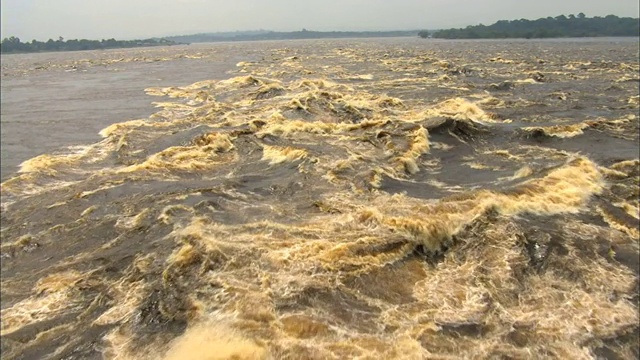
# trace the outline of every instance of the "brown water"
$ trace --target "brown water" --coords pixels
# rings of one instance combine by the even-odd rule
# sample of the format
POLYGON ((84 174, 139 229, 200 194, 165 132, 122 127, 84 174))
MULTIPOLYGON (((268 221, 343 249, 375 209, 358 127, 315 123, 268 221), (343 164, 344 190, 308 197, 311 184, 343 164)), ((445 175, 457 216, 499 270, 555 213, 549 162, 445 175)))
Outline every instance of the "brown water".
POLYGON ((2 58, 2 358, 213 359, 251 359, 638 358, 639 150, 638 38, 537 41, 429 41, 418 39, 384 39, 243 43, 113 51, 8 56, 2 58))

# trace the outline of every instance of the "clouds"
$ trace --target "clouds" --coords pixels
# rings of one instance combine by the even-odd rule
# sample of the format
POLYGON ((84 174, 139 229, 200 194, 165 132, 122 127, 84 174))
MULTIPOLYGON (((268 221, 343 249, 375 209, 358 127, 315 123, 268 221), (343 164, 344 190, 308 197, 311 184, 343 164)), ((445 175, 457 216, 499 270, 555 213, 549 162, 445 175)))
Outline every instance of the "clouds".
POLYGON ((68 38, 130 38, 173 35, 203 32, 266 29, 288 31, 304 28, 316 30, 386 30, 460 27, 480 23, 489 24, 501 19, 534 18, 583 12, 590 16, 601 16, 609 14, 638 17, 638 4, 636 0, 619 0, 603 2, 598 0, 541 0, 537 1, 491 0, 476 1, 468 0, 322 0, 295 1, 291 0, 138 0, 58 0, 54 1, 36 0, 4 0, 0 3, 2 7, 2 36, 16 35, 24 39, 34 38, 44 40, 61 36, 68 38))

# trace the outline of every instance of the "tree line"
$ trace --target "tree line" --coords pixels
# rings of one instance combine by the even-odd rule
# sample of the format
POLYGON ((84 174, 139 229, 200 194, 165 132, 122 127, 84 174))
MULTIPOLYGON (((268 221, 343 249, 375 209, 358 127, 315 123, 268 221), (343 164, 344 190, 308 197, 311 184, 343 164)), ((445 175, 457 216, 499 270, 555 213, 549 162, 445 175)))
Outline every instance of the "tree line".
POLYGON ((567 16, 563 15, 532 20, 523 19, 510 21, 502 20, 488 26, 483 25, 469 26, 465 28, 440 30, 434 32, 424 31, 419 32, 419 36, 425 38, 430 37, 448 39, 509 38, 543 38, 576 37, 628 36, 639 36, 640 28, 640 23, 638 18, 619 17, 614 15, 603 17, 596 16, 588 19, 583 12, 576 15, 571 14, 567 16))
POLYGON ((50 39, 45 42, 34 40, 30 42, 23 42, 15 36, 3 39, 0 43, 0 53, 17 53, 38 52, 61 51, 73 51, 103 49, 128 48, 154 46, 175 45, 176 42, 165 39, 124 40, 106 39, 99 40, 75 39, 66 41, 61 37, 56 40, 50 39))

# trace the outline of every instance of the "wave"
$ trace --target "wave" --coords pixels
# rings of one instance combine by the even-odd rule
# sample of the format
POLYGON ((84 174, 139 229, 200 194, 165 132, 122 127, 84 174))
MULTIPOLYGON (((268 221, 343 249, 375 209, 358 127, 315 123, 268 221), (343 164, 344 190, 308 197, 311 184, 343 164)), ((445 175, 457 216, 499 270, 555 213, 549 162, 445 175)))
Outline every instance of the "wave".
MULTIPOLYGON (((573 120, 556 113, 551 120, 535 115, 537 96, 547 99, 555 75, 538 82, 528 99, 513 98, 516 87, 491 94, 486 85, 499 81, 505 66, 529 66, 527 62, 496 57, 485 62, 499 69, 481 79, 482 66, 426 55, 380 54, 369 48, 328 51, 319 58, 304 55, 312 49, 273 51, 278 60, 239 63, 235 78, 207 80, 180 87, 147 88, 147 94, 163 98, 152 117, 114 124, 101 131, 103 141, 65 153, 49 154, 26 161, 17 175, 2 184, 2 351, 8 357, 102 356, 111 359, 183 359, 203 357, 247 359, 290 358, 412 358, 481 356, 590 358, 604 347, 618 354, 631 354, 637 344, 638 200, 637 118, 634 103, 623 103, 615 116, 573 120), (325 68, 337 59, 358 59, 381 67, 348 72, 349 61, 325 68), (425 101, 419 88, 425 84, 439 96, 425 101), (398 83, 417 93, 393 95, 398 83), (487 84, 471 87, 474 75, 487 84)), ((614 77, 630 70, 621 66, 599 69, 614 77)))

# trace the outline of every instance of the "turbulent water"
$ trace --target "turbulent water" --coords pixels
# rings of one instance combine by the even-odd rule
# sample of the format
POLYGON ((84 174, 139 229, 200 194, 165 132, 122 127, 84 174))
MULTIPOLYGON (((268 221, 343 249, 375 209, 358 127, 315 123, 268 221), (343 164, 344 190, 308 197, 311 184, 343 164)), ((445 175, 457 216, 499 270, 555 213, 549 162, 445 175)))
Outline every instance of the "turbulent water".
MULTIPOLYGON (((146 88, 159 110, 148 118, 115 123, 101 130, 102 142, 25 160, 17 174, 2 183, 2 357, 8 359, 314 359, 591 358, 632 359, 638 357, 639 151, 638 40, 452 42, 390 39, 260 43, 237 45, 232 50, 249 58, 228 69, 227 79, 210 81, 205 72, 193 85, 146 88)), ((216 56, 221 47, 179 50, 182 58, 216 56)), ((114 66, 109 54, 78 66, 114 66)), ((118 62, 137 61, 127 50, 118 62)), ((27 76, 29 71, 17 67, 7 70, 27 76)))

